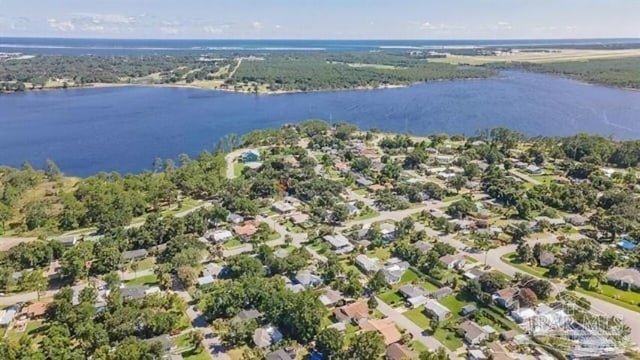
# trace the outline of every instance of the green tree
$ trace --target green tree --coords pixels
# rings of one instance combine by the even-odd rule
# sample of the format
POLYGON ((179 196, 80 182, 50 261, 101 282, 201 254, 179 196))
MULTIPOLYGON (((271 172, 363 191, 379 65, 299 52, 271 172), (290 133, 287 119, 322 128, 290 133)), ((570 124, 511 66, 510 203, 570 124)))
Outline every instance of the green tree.
POLYGON ((316 350, 321 353, 324 359, 330 359, 335 358, 341 353, 344 346, 344 336, 337 329, 331 328, 327 328, 318 333, 316 337, 316 350))
POLYGON ((355 337, 347 351, 347 358, 350 359, 364 360, 377 359, 383 354, 385 349, 383 336, 375 331, 367 331, 369 332, 358 333, 355 337))

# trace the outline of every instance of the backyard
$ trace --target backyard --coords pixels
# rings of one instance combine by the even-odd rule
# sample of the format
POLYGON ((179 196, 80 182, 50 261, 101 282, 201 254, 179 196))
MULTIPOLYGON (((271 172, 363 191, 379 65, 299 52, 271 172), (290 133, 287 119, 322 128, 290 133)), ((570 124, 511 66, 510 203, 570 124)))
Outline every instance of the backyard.
POLYGON ((131 287, 132 286, 141 286, 145 285, 150 286, 158 285, 159 281, 157 275, 153 274, 149 274, 151 275, 147 275, 136 278, 126 282, 126 285, 131 287))

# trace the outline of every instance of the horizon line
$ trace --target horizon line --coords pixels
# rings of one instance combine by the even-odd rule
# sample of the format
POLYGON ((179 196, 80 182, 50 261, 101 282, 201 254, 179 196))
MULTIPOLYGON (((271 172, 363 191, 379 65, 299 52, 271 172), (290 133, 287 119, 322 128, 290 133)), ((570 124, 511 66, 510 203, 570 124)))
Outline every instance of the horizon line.
POLYGON ((608 41, 616 40, 631 41, 640 41, 640 37, 577 37, 573 38, 555 37, 529 38, 531 37, 513 38, 217 38, 195 37, 167 37, 163 38, 157 37, 88 37, 40 36, 10 36, 0 35, 0 39, 51 39, 74 40, 134 40, 181 41, 197 40, 220 41, 534 41, 538 40, 551 41, 560 41, 564 40, 575 41, 599 41, 603 40, 608 41))

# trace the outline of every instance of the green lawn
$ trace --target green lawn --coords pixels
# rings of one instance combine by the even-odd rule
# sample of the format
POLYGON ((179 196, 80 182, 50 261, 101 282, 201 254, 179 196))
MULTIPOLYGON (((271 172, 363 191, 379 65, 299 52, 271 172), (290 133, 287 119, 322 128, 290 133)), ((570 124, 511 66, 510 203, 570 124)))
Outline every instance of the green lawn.
POLYGON ((396 291, 392 290, 386 292, 379 295, 378 298, 387 304, 391 305, 395 305, 401 303, 402 303, 403 299, 402 298, 396 291))
POLYGON ((371 219, 376 217, 379 216, 379 212, 378 212, 374 210, 369 210, 371 211, 364 211, 359 215, 356 218, 355 216, 355 220, 362 220, 371 219))
POLYGON ((223 248, 228 249, 234 248, 242 245, 243 244, 241 240, 237 238, 230 239, 232 240, 227 241, 223 244, 223 248))
POLYGON ((537 266, 533 266, 519 262, 517 258, 517 253, 508 253, 501 257, 501 260, 518 269, 519 270, 537 277, 545 277, 547 270, 543 268, 537 266))
MULTIPOLYGON (((152 258, 146 258, 144 259, 136 262, 138 266, 137 270, 145 270, 153 268, 155 265, 155 260, 152 258)), ((129 265, 127 270, 132 271, 130 265, 129 265)))
POLYGON ((20 332, 13 329, 8 332, 7 338, 11 340, 18 340, 24 335, 28 336, 33 339, 38 339, 42 336, 37 336, 48 326, 43 325, 43 321, 39 320, 31 321, 31 320, 27 323, 25 331, 20 332))
POLYGON ((443 298, 439 300, 440 303, 449 309, 452 313, 451 319, 459 318, 459 314, 462 308, 463 307, 471 303, 471 301, 465 301, 456 297, 458 296, 454 294, 455 295, 450 295, 443 298))
POLYGON ((435 339, 436 339, 448 348, 449 350, 454 351, 464 345, 461 339, 457 337, 454 333, 442 327, 438 327, 433 335, 435 339))
POLYGON ((242 172, 242 171, 244 168, 244 164, 242 163, 235 163, 233 164, 234 168, 234 176, 238 177, 241 176, 242 172))
POLYGON ((418 279, 419 277, 419 275, 411 269, 408 269, 402 276, 400 282, 402 284, 404 284, 412 282, 418 279))
POLYGON ((640 293, 632 291, 626 291, 607 284, 600 284, 600 291, 594 291, 581 287, 576 288, 576 291, 585 294, 595 297, 600 299, 623 307, 633 311, 640 312, 640 307, 637 305, 640 304, 640 293))
POLYGON ((429 349, 423 344, 419 341, 415 340, 417 341, 413 341, 410 346, 415 352, 419 354, 425 352, 427 352, 429 349))
POLYGON ((439 287, 430 282, 425 280, 420 283, 423 288, 428 291, 435 291, 439 289, 439 287))
POLYGON ((388 260, 391 256, 391 252, 390 248, 382 247, 380 247, 370 251, 365 254, 370 257, 377 258, 382 261, 384 261, 388 260))
POLYGON ((125 282, 127 286, 138 286, 145 285, 152 286, 160 284, 156 274, 152 274, 144 276, 125 282))
POLYGON ((428 317, 424 313, 424 306, 421 306, 414 309, 408 310, 402 314, 421 328, 421 329, 425 329, 429 327, 430 322, 428 317))

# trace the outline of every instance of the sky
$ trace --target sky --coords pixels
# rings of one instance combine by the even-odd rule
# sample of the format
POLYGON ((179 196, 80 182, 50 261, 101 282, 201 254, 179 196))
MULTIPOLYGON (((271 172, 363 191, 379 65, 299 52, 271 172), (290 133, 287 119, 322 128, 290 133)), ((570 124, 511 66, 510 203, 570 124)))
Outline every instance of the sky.
POLYGON ((640 37, 640 0, 205 0, 0 0, 0 36, 23 37, 128 38, 259 39, 508 39, 640 37))

